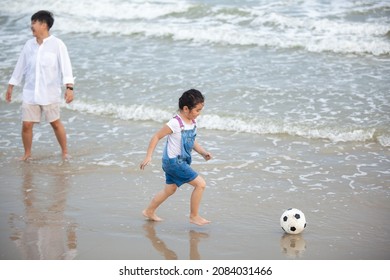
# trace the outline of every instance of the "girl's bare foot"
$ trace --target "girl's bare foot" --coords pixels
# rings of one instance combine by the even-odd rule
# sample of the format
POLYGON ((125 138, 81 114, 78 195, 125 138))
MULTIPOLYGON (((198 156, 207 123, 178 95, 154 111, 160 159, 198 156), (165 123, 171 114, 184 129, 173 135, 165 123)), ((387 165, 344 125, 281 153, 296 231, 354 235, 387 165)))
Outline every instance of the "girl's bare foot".
POLYGON ((153 210, 153 212, 146 209, 142 211, 143 215, 148 219, 152 221, 154 221, 159 222, 163 220, 164 219, 162 219, 155 214, 153 210))
POLYGON ((208 220, 203 218, 204 217, 198 216, 193 216, 195 217, 190 217, 190 223, 191 223, 201 226, 211 223, 212 222, 208 220))

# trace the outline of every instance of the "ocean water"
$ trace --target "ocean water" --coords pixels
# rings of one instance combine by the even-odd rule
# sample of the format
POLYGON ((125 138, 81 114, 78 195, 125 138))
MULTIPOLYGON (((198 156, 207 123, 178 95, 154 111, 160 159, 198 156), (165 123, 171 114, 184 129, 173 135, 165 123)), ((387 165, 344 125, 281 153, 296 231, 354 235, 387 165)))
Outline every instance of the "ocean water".
MULTIPOLYGON (((281 134, 296 135, 309 139, 328 139, 332 141, 372 141, 383 146, 390 146, 389 122, 389 88, 388 84, 390 44, 389 39, 389 5, 386 1, 126 1, 48 1, 44 7, 53 11, 56 17, 52 33, 62 38, 67 45, 73 62, 77 85, 77 101, 69 109, 79 112, 108 116, 128 120, 147 120, 164 122, 176 109, 176 98, 185 90, 192 87, 200 89, 207 96, 207 109, 201 121, 204 128, 259 134, 281 134)), ((42 6, 34 1, 4 1, 1 10, 1 38, 2 82, 6 82, 24 42, 31 37, 28 27, 30 15, 42 6)))
MULTIPOLYGON (((65 41, 71 58, 75 78, 75 100, 71 105, 62 105, 62 119, 67 129, 72 168, 69 172, 76 173, 104 169, 119 177, 136 176, 134 183, 150 196, 157 190, 137 169, 152 134, 176 112, 178 98, 186 89, 197 88, 206 96, 206 106, 198 120, 200 143, 214 154, 214 160, 206 163, 196 156, 194 164, 208 182, 209 188, 205 197, 207 207, 238 221, 243 218, 230 207, 237 205, 248 215, 258 208, 264 217, 263 223, 272 227, 275 220, 266 215, 266 208, 277 218, 288 205, 303 209, 309 219, 325 218, 315 225, 317 232, 327 232, 333 251, 339 236, 349 235, 343 253, 329 251, 324 258, 388 258, 389 223, 390 169, 390 7, 389 1, 320 1, 306 0, 276 1, 226 0, 204 1, 129 1, 121 0, 83 1, 45 1, 45 5, 32 0, 1 0, 0 17, 0 90, 5 93, 7 84, 23 45, 32 36, 29 27, 31 14, 40 9, 50 9, 56 17, 51 33, 65 41), (358 251, 359 244, 365 244, 365 237, 374 243, 358 251), (339 228, 340 232, 331 232, 331 228, 339 228), (348 224, 346 231, 340 230, 348 224)), ((17 165, 14 159, 23 152, 20 136, 19 110, 21 103, 21 88, 16 88, 12 104, 6 104, 2 95, 0 103, 0 166, 17 165)), ((35 128, 33 152, 35 164, 45 166, 58 163, 59 157, 58 145, 48 124, 44 122, 35 128)), ((154 164, 146 174, 163 182, 159 161, 163 143, 156 150, 154 164)), ((322 254, 306 253, 308 258, 320 258, 322 254)), ((251 231, 253 226, 246 222, 242 227, 251 231)), ((222 254, 215 258, 230 258, 222 254)), ((211 217, 218 221, 222 217, 211 217)))

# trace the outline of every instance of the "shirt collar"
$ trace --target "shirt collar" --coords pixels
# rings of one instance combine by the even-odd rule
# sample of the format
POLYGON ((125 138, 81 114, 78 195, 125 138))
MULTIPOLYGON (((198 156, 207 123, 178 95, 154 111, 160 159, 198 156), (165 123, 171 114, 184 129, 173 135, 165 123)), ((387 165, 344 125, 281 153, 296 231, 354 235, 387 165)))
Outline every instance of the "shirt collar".
MULTIPOLYGON (((53 36, 54 35, 49 35, 47 38, 43 39, 42 44, 43 44, 47 41, 51 39, 53 36)), ((37 46, 38 44, 36 37, 34 41, 37 46)))
POLYGON ((43 39, 43 43, 44 43, 53 37, 51 36, 53 35, 49 35, 47 38, 43 39))

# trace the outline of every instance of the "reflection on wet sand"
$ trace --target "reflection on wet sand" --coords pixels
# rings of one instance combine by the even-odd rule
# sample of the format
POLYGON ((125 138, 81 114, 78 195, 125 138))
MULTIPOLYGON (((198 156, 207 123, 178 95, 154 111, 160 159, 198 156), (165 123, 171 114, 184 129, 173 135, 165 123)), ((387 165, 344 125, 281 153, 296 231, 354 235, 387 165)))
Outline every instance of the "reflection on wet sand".
POLYGON ((208 238, 209 236, 207 233, 194 231, 195 230, 190 230, 189 234, 190 250, 190 260, 200 260, 201 258, 198 248, 198 245, 202 237, 203 238, 208 238))
POLYGON ((304 239, 301 234, 296 235, 288 234, 284 234, 281 239, 280 244, 283 253, 289 257, 298 258, 303 256, 304 252, 306 249, 306 243, 304 239))
MULTIPOLYGON (((163 241, 157 236, 155 228, 155 222, 151 221, 147 221, 143 227, 145 231, 145 235, 151 242, 153 246, 160 254, 164 256, 165 259, 170 260, 178 260, 177 254, 173 250, 169 249, 163 241)), ((198 249, 198 245, 201 239, 202 238, 206 238, 209 236, 207 233, 199 232, 193 230, 189 230, 189 256, 190 260, 200 260, 201 256, 198 249)))
POLYGON ((165 259, 170 260, 176 260, 178 259, 176 253, 168 248, 164 242, 159 238, 157 237, 156 232, 154 226, 155 223, 151 221, 148 221, 143 227, 145 231, 145 235, 151 242, 153 246, 159 253, 163 255, 165 259))
POLYGON ((12 230, 11 238, 20 250, 23 259, 71 259, 75 258, 77 251, 76 224, 65 217, 64 213, 66 206, 67 195, 69 188, 69 178, 60 170, 56 170, 50 174, 43 174, 39 167, 32 164, 26 163, 21 170, 23 179, 22 190, 23 201, 25 208, 25 212, 23 216, 11 214, 9 219, 9 223, 12 230))

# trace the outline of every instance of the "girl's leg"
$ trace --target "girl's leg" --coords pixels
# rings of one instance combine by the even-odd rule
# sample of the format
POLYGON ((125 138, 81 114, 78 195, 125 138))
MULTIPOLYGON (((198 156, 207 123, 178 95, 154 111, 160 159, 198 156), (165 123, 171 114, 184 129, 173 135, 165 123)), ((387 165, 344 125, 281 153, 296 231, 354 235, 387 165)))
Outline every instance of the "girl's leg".
POLYGON ((175 193, 176 189, 177 191, 177 186, 174 184, 169 184, 171 185, 166 185, 164 189, 157 193, 152 200, 147 208, 142 212, 144 216, 153 221, 162 221, 162 219, 155 214, 156 209, 170 196, 175 193))
POLYGON ((193 181, 189 182, 194 188, 194 189, 191 196, 190 209, 190 222, 195 224, 198 225, 204 225, 210 223, 210 222, 199 215, 199 209, 201 200, 206 186, 206 182, 205 181, 201 176, 197 176, 193 181))

